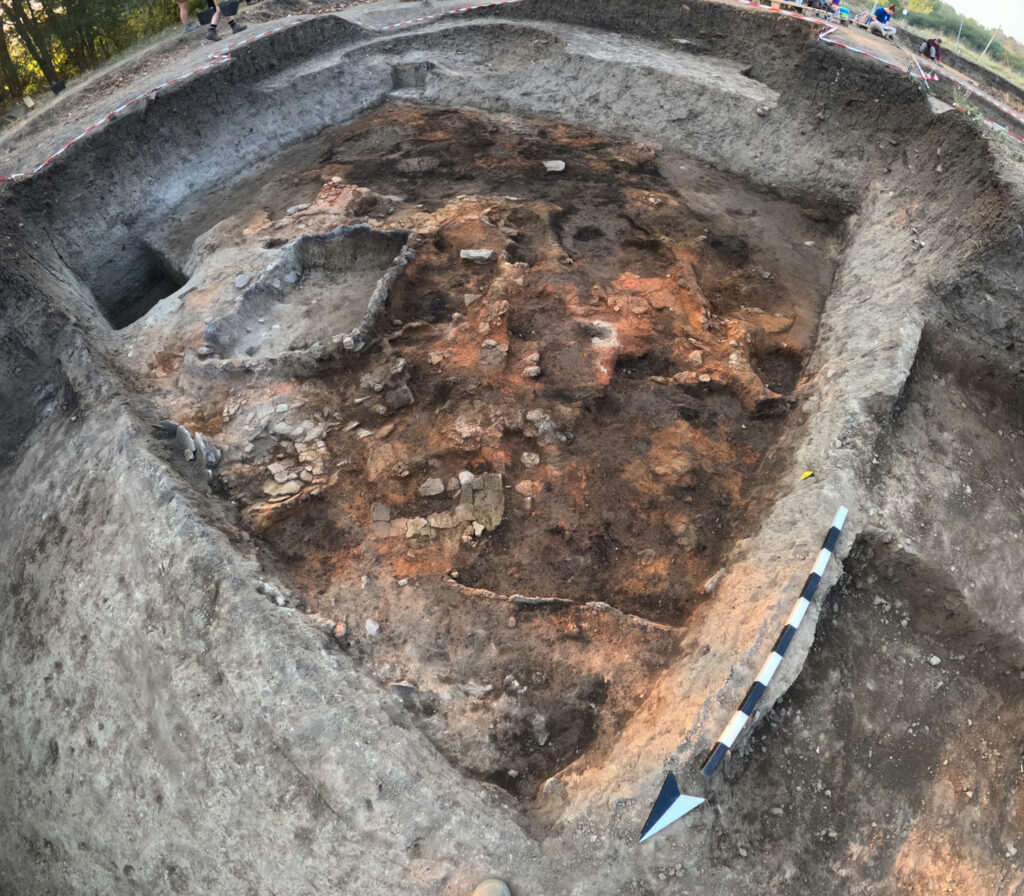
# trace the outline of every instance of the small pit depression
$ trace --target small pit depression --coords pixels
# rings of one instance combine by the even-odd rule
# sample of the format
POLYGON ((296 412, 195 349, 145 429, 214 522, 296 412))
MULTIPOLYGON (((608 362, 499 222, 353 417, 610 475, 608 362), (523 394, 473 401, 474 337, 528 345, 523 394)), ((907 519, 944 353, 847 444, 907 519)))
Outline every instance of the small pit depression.
POLYGON ((405 230, 381 231, 365 225, 343 225, 330 233, 304 235, 283 247, 280 258, 258 277, 237 300, 237 309, 211 322, 205 330, 206 352, 220 358, 239 357, 274 358, 290 352, 307 350, 317 342, 332 346, 347 340, 348 349, 376 338, 382 326, 388 291, 411 253, 407 245, 412 234, 405 230))
POLYGON ((675 652, 679 632, 732 543, 755 527, 770 494, 797 384, 836 261, 839 230, 772 195, 671 153, 550 122, 394 104, 318 137, 301 166, 266 164, 248 207, 196 240, 205 247, 179 311, 135 342, 135 359, 164 416, 213 436, 223 454, 215 484, 237 502, 241 524, 259 544, 265 563, 336 642, 390 689, 442 751, 467 773, 531 798, 553 773, 615 736, 675 652), (269 367, 248 378, 221 374, 214 361, 240 356, 256 360, 359 329, 377 279, 405 251, 370 336, 340 364, 323 363, 295 377, 269 367), (281 290, 232 292, 234 278, 248 267, 281 290), (193 368, 146 361, 148 355, 217 354, 193 368), (734 297, 728 309, 711 301, 710 287, 734 297))

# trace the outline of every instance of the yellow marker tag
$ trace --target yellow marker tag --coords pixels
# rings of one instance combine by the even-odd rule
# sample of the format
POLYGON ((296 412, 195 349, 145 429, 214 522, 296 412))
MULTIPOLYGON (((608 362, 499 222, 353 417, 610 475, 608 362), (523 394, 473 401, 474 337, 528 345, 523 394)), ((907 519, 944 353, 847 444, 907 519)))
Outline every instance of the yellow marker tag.
POLYGON ((801 479, 801 481, 805 480, 813 476, 814 475, 813 471, 806 471, 802 474, 801 479))

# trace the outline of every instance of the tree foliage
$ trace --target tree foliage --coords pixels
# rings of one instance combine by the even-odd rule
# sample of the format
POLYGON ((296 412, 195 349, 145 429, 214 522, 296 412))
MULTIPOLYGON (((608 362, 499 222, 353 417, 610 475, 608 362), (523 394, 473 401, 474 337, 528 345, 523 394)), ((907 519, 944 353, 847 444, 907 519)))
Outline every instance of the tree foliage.
POLYGON ((928 14, 932 13, 935 8, 935 0, 906 0, 904 5, 911 13, 928 14))
POLYGON ((943 42, 950 49, 959 34, 960 52, 970 58, 972 54, 981 54, 988 47, 988 55, 994 59, 1005 62, 1008 67, 1024 75, 1024 53, 1020 52, 1021 48, 1009 39, 993 40, 988 46, 994 33, 973 19, 961 16, 953 7, 941 0, 928 0, 934 4, 929 12, 916 11, 917 0, 911 0, 906 5, 909 11, 907 21, 910 26, 920 31, 934 33, 952 40, 943 42))
POLYGON ((25 95, 38 91, 95 66, 177 20, 177 5, 171 0, 0 0, 0 107, 25 95))

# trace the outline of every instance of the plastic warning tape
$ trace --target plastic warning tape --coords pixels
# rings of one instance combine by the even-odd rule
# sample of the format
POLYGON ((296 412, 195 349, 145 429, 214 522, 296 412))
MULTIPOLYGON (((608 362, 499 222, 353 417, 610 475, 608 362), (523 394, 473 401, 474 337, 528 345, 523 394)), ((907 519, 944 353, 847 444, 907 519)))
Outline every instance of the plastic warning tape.
MULTIPOLYGON (((138 102, 154 95, 159 91, 189 79, 202 72, 231 61, 230 52, 221 52, 210 54, 210 62, 198 67, 149 89, 130 99, 100 118, 33 168, 27 171, 0 176, 0 183, 19 180, 32 176, 47 166, 72 146, 138 102)), ((257 33, 227 48, 228 51, 249 42, 294 26, 306 19, 300 18, 268 30, 257 33)))
POLYGON ((751 715, 780 664, 811 602, 833 552, 848 512, 846 506, 841 506, 836 512, 814 567, 807 579, 799 598, 793 608, 768 660, 765 662, 738 709, 704 761, 700 770, 704 778, 710 778, 722 762, 751 715))
MULTIPOLYGON (((95 122, 35 167, 27 171, 4 175, 0 174, 0 184, 23 179, 36 174, 72 146, 93 131, 102 126, 135 103, 152 95, 163 89, 192 77, 206 70, 231 61, 230 50, 309 20, 309 16, 301 16, 280 26, 253 34, 227 47, 224 51, 209 54, 210 62, 150 89, 128 101, 95 122)), ((356 22, 360 27, 379 32, 391 30, 450 15, 458 14, 489 7, 523 2, 521 0, 490 0, 490 2, 446 10, 427 16, 382 26, 375 26, 356 22)), ((329 9, 319 14, 326 15, 334 11, 329 9)))
MULTIPOLYGON (((1004 133, 1009 136, 1023 143, 1024 143, 1024 136, 1019 135, 1009 129, 1009 128, 990 119, 982 117, 982 121, 987 125, 994 129, 1004 133)), ((969 114, 973 111, 959 104, 953 103, 955 107, 969 114)))
POLYGON ((1024 125, 1024 115, 1005 104, 987 95, 969 82, 948 72, 947 77, 954 81, 965 90, 981 98, 1008 116, 1024 125))
MULTIPOLYGON (((934 72, 919 75, 911 71, 909 72, 900 65, 877 55, 833 39, 827 36, 830 32, 824 32, 818 37, 825 42, 868 57, 905 72, 914 78, 922 78, 927 81, 940 81, 938 74, 934 72)), ((1024 125, 1024 116, 1012 108, 987 94, 968 82, 961 79, 946 71, 945 76, 966 90, 982 99, 1016 121, 1024 125)))

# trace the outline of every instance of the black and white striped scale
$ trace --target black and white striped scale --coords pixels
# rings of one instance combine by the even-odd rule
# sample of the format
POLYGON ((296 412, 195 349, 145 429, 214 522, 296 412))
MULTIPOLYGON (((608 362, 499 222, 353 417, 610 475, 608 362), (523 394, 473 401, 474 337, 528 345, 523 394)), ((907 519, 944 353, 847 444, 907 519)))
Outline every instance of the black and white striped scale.
POLYGON ((789 616, 783 629, 774 646, 771 654, 762 667, 741 704, 711 750, 701 767, 701 772, 705 778, 710 778, 718 768, 748 720, 779 666, 808 609, 836 545, 848 511, 845 506, 841 506, 836 513, 812 571, 806 581, 800 595, 789 616))
MULTIPOLYGON (((841 506, 836 513, 815 564, 770 654, 740 705, 699 769, 704 777, 710 779, 724 759, 747 722, 778 668, 809 607, 837 543, 848 512, 846 506, 841 506)), ((670 771, 641 834, 641 842, 659 831, 705 800, 701 798, 681 794, 674 776, 670 771)))

